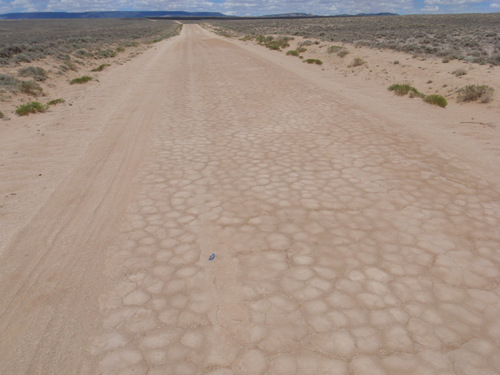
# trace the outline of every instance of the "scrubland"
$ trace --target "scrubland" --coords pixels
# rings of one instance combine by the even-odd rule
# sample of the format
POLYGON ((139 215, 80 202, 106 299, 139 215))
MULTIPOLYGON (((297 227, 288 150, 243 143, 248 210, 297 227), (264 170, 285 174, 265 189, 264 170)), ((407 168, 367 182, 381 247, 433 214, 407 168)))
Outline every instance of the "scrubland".
POLYGON ((0 118, 8 119, 10 114, 16 113, 20 115, 31 113, 23 110, 17 111, 21 106, 27 105, 33 107, 33 103, 38 103, 43 96, 49 101, 58 94, 56 89, 62 79, 68 83, 86 83, 96 78, 96 74, 114 63, 121 63, 137 54, 147 46, 179 33, 181 25, 170 20, 154 21, 143 19, 119 20, 84 19, 86 20, 28 20, 0 21, 0 118), (95 77, 88 76, 92 72, 95 77))

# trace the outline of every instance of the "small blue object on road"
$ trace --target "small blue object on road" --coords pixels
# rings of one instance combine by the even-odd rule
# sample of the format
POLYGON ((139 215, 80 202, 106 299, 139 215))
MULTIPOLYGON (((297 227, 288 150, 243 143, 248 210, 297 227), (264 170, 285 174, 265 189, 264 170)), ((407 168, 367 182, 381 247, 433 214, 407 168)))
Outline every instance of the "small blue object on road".
POLYGON ((215 257, 215 253, 212 253, 210 257, 209 256, 209 261, 212 261, 215 257))

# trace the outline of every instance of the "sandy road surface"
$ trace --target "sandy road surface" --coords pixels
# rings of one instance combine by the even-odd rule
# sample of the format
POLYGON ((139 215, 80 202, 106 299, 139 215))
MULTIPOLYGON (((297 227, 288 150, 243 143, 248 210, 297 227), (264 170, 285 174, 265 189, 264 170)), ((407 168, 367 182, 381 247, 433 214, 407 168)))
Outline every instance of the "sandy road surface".
POLYGON ((398 122, 351 103, 342 96, 232 43, 217 38, 195 25, 185 25, 182 35, 164 44, 144 62, 142 71, 96 114, 88 113, 80 121, 102 123, 102 129, 71 170, 3 252, 0 267, 0 374, 358 374, 496 374, 500 372, 500 196, 496 179, 462 157, 445 152, 399 127, 398 122))

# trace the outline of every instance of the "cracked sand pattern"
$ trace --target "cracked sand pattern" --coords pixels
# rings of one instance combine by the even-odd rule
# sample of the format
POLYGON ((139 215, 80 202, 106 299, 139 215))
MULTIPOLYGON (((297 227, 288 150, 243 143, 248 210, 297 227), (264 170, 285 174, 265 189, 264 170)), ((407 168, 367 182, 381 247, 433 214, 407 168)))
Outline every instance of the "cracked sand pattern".
POLYGON ((151 147, 117 238, 106 259, 107 273, 116 283, 112 291, 100 297, 103 319, 103 334, 92 339, 90 350, 102 374, 139 375, 189 374, 301 374, 371 375, 386 374, 494 375, 500 373, 500 231, 500 194, 486 181, 476 177, 471 169, 422 141, 397 132, 397 125, 386 123, 359 108, 341 106, 331 94, 194 26, 187 24, 171 59, 171 78, 158 109, 164 120, 153 125, 151 147))

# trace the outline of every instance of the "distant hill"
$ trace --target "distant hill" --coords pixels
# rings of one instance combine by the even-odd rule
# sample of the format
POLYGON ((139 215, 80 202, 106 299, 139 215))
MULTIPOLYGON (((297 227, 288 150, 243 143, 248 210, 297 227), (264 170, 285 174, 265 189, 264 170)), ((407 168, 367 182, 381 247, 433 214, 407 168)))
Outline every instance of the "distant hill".
POLYGON ((224 14, 216 12, 195 12, 173 11, 94 11, 92 12, 41 12, 13 13, 4 14, 0 15, 0 19, 8 20, 19 19, 60 19, 107 18, 132 18, 155 17, 227 17, 224 14))
POLYGON ((284 18, 303 17, 313 17, 316 15, 309 13, 283 13, 285 14, 280 14, 264 15, 260 17, 284 18))
POLYGON ((354 15, 357 16, 361 17, 364 16, 396 16, 399 14, 393 13, 383 12, 385 13, 361 13, 354 15))

